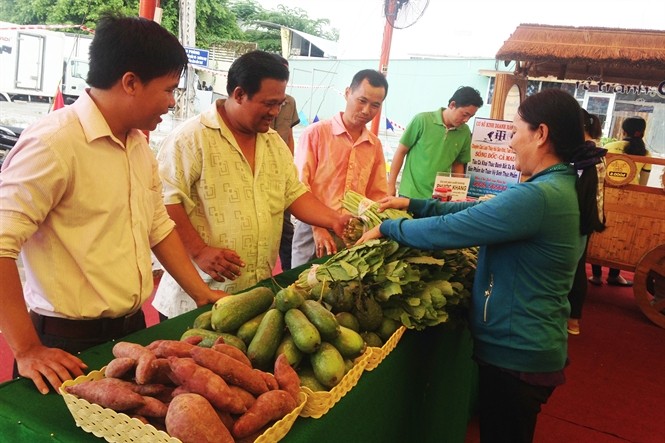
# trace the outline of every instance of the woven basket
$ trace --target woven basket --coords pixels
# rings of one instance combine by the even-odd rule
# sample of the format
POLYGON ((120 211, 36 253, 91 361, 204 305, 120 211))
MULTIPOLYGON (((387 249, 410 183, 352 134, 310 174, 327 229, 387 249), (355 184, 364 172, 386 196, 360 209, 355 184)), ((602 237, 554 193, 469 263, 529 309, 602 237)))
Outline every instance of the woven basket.
POLYGON ((303 417, 319 418, 329 411, 334 405, 356 385, 360 378, 372 353, 372 348, 367 348, 363 355, 357 358, 354 362, 353 368, 347 372, 339 383, 329 391, 313 391, 307 387, 301 387, 301 390, 305 392, 307 396, 307 401, 299 415, 303 417))
MULTIPOLYGON (((179 439, 170 436, 165 432, 126 415, 84 400, 66 392, 66 387, 88 381, 95 381, 104 378, 104 368, 99 371, 92 371, 87 375, 78 377, 74 380, 65 381, 60 388, 60 392, 78 427, 89 433, 113 443, 133 443, 137 442, 154 443, 182 443, 179 439)), ((299 395, 299 405, 290 413, 275 423, 256 439, 254 443, 262 443, 277 442, 286 435, 299 415, 306 403, 307 399, 305 392, 301 391, 299 395)))
POLYGON ((382 347, 371 347, 372 352, 370 357, 364 370, 370 371, 374 370, 386 357, 396 346, 400 340, 406 329, 404 326, 400 326, 391 336, 382 347))

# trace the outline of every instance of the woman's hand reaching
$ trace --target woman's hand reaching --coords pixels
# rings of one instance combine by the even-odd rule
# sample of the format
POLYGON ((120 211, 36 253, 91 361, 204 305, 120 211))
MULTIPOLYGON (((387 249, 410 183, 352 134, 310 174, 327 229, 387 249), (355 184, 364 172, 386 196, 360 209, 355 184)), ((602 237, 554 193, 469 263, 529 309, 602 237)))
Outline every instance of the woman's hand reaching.
POLYGON ((355 245, 359 245, 364 243, 370 240, 377 239, 383 237, 383 236, 380 231, 380 225, 378 225, 364 233, 358 240, 355 244, 355 245))
POLYGON ((382 212, 387 209, 394 209, 407 210, 411 199, 404 197, 385 197, 377 201, 379 205, 378 212, 382 212))

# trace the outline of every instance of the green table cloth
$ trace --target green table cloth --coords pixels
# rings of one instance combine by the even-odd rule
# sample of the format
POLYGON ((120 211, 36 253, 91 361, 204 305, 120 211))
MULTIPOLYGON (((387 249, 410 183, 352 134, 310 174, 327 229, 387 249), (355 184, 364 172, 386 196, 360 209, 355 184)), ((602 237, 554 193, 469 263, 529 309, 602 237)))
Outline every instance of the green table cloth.
MULTIPOLYGON (((471 339, 467 328, 450 329, 446 324, 421 331, 407 330, 396 347, 374 371, 363 373, 357 385, 320 419, 298 418, 283 442, 344 442, 348 441, 377 442, 464 442, 468 421, 475 405, 477 393, 477 369, 471 357, 471 339)), ((103 440, 78 428, 63 399, 56 392, 41 396, 30 380, 16 379, 0 385, 0 441, 5 442, 98 442, 103 440)), ((200 313, 210 309, 208 305, 128 336, 124 340, 145 344, 157 339, 178 339, 200 313)), ((81 357, 91 370, 101 368, 113 358, 111 351, 114 343, 110 342, 85 351, 81 357)), ((293 281, 298 274, 297 269, 275 277, 276 282, 284 286, 293 281)))

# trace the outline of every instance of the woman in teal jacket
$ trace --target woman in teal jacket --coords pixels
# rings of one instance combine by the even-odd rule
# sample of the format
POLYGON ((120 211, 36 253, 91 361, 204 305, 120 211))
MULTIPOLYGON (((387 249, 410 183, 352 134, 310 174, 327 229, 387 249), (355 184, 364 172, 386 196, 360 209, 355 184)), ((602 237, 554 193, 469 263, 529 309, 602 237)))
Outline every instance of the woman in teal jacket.
POLYGON ((382 201, 382 208, 409 209, 417 218, 413 220, 402 219, 386 221, 363 235, 360 242, 385 236, 411 247, 423 249, 449 249, 480 245, 470 316, 470 326, 474 341, 474 358, 479 362, 481 442, 532 442, 538 412, 556 386, 564 382, 563 370, 567 360, 567 320, 570 309, 567 297, 571 287, 577 263, 582 253, 594 214, 597 181, 595 168, 605 151, 584 144, 582 113, 577 101, 564 91, 551 89, 531 96, 521 104, 514 122, 511 148, 516 152, 516 168, 529 178, 485 202, 444 203, 434 200, 391 198, 382 201), (579 175, 576 169, 589 171, 579 175))

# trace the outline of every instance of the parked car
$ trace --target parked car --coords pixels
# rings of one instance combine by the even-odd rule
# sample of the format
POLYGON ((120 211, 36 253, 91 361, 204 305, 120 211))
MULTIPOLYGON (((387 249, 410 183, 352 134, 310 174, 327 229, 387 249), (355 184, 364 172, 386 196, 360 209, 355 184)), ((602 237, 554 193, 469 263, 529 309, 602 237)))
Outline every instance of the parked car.
POLYGON ((5 157, 14 146, 24 128, 17 127, 0 125, 0 167, 1 167, 5 157))

